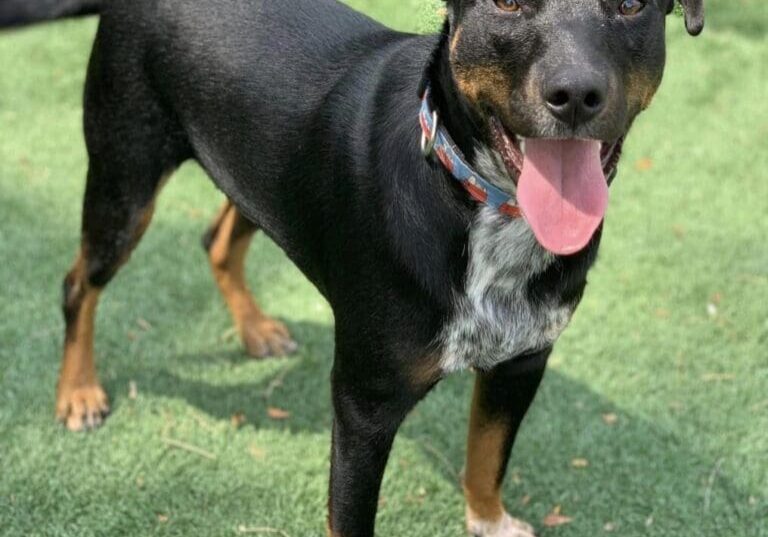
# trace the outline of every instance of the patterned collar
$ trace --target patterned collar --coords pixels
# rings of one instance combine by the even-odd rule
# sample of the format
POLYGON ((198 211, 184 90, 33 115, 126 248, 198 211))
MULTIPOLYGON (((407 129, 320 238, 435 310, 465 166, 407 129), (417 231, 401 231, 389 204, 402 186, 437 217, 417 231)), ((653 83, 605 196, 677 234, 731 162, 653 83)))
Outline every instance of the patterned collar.
POLYGON ((523 216, 522 211, 513 201, 513 197, 497 187, 483 177, 467 163, 465 157, 455 144, 445 129, 439 123, 437 111, 432 110, 430 106, 430 89, 428 86, 424 92, 419 117, 422 133, 421 143, 422 151, 427 158, 435 154, 439 160, 455 179, 459 181, 472 198, 493 208, 502 214, 512 218, 519 218, 523 216))

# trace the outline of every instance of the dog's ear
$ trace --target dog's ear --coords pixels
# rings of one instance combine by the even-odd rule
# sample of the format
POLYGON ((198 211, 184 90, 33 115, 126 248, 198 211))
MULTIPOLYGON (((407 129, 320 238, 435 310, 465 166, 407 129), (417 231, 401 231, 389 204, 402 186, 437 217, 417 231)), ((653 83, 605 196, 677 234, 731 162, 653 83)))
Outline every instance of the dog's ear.
MULTIPOLYGON (((700 34, 703 29, 705 20, 704 13, 704 0, 679 0, 684 12, 686 28, 689 34, 693 36, 700 34)), ((674 7, 674 0, 671 0, 669 4, 670 6, 670 12, 674 7)))

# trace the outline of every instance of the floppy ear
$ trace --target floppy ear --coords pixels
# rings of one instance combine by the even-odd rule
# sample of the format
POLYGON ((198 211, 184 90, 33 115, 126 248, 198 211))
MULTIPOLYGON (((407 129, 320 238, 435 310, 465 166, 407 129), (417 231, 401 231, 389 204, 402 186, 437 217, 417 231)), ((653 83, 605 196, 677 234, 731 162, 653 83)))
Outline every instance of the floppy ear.
POLYGON ((684 12, 686 28, 689 34, 695 36, 702 32, 704 25, 704 0, 679 0, 684 12))

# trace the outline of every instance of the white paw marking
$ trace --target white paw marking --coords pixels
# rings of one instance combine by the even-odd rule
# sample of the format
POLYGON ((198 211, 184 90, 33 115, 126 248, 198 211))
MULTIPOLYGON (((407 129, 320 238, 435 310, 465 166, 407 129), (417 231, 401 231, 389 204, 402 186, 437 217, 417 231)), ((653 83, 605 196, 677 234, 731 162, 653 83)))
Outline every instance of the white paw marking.
POLYGON ((475 537, 536 537, 533 527, 527 523, 511 517, 509 514, 505 513, 499 521, 494 522, 475 519, 476 520, 468 519, 467 524, 468 530, 471 535, 475 537))

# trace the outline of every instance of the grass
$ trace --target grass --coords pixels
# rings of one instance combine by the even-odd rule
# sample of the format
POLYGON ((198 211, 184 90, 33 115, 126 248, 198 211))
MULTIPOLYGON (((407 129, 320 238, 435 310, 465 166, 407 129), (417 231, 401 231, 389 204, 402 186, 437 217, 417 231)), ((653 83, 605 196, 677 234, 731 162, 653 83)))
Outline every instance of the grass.
MULTIPOLYGON (((251 252, 250 277, 256 294, 270 311, 286 320, 303 346, 297 359, 260 362, 248 360, 228 334, 230 324, 205 265, 198 239, 221 199, 196 166, 186 166, 166 188, 151 231, 102 301, 97 342, 101 377, 113 399, 114 413, 105 428, 92 435, 69 435, 51 419, 62 332, 59 308, 60 281, 76 250, 85 162, 80 126, 83 71, 96 22, 89 19, 39 27, 0 35, 0 372, 0 536, 89 536, 94 535, 226 536, 270 526, 292 537, 323 535, 331 415, 328 382, 332 351, 332 316, 328 306, 272 243, 260 237, 251 252), (267 417, 268 406, 289 410, 290 419, 275 422, 267 417), (169 438, 207 451, 207 457, 170 445, 169 438), (238 430, 230 420, 241 411, 248 421, 238 430)), ((768 182, 768 98, 768 7, 759 0, 742 0, 737 4, 713 1, 706 33, 696 41, 685 36, 680 21, 669 21, 669 73, 653 107, 639 121, 627 147, 620 177, 613 190, 603 250, 582 308, 556 350, 550 371, 517 445, 504 492, 511 511, 540 527, 543 536, 768 537, 768 182), (574 521, 556 529, 542 529, 541 520, 557 506, 574 521), (575 458, 588 459, 588 468, 573 468, 575 458)), ((457 475, 462 463, 471 374, 448 378, 409 418, 397 440, 383 488, 378 528, 381 535, 461 536, 463 509, 457 475)), ((420 0, 360 0, 353 3, 399 28, 415 28, 420 0)))

